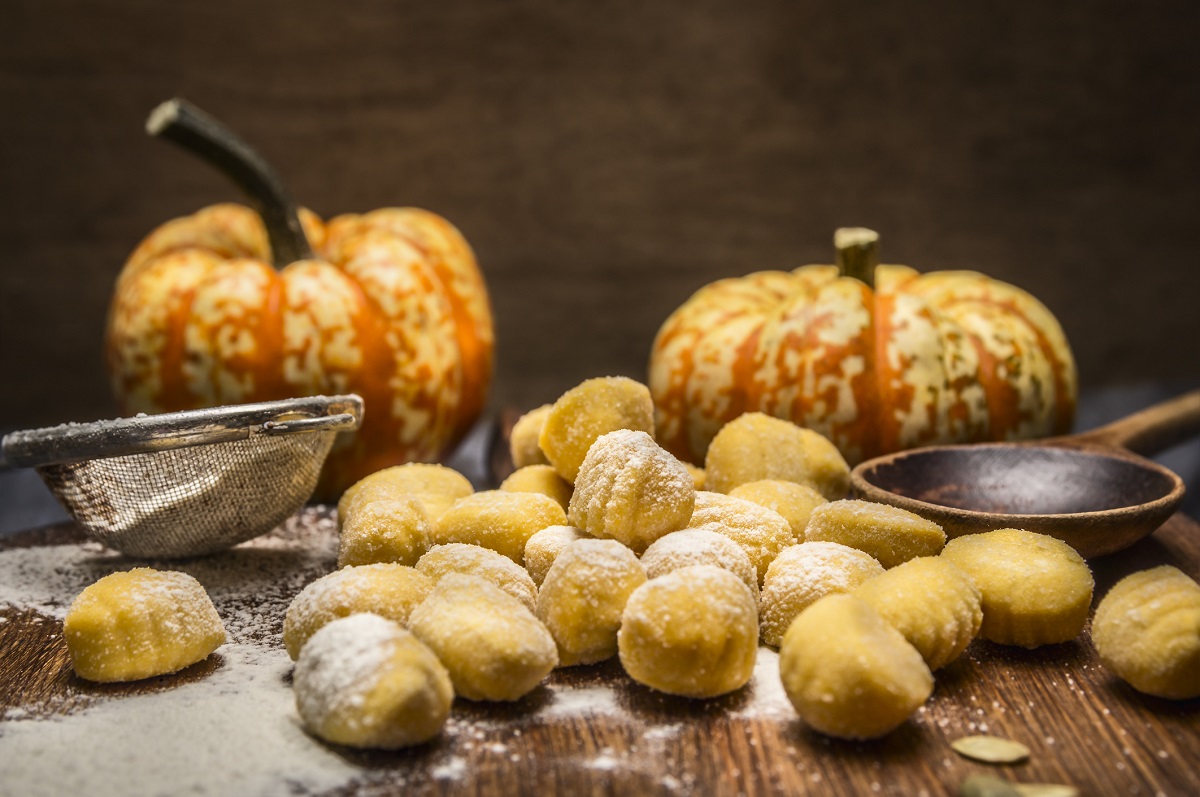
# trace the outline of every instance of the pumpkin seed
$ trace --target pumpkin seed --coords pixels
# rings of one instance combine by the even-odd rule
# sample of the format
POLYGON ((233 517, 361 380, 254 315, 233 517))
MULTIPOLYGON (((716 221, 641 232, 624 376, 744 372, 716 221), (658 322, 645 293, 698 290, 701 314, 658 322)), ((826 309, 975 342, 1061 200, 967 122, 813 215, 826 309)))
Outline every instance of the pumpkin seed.
POLYGON ((1076 787, 1064 784, 1036 783, 1020 783, 1014 785, 1016 790, 1021 797, 1079 797, 1080 792, 1076 787))
POLYGON ((987 775, 971 775, 962 782, 959 791, 960 797, 1020 797, 1020 792, 1009 782, 1002 779, 987 775))
POLYGON ((1016 763, 1026 760, 1030 754, 1030 750, 1025 746, 1017 742, 999 737, 989 736, 971 736, 958 739, 951 743, 952 748, 961 755, 970 759, 987 763, 1016 763))

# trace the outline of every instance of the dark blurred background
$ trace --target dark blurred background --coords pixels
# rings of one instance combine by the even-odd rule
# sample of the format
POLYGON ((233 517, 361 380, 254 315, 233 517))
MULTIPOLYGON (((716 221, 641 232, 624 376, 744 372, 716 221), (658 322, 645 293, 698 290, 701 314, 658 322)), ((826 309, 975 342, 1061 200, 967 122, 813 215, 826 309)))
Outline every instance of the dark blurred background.
POLYGON ((1130 384, 1188 384, 1200 380, 1198 224, 1200 217, 1200 6, 1193 2, 884 3, 753 0, 746 2, 314 2, 82 2, 5 0, 0 55, 0 239, 5 250, 0 265, 0 426, 9 429, 112 415, 100 346, 111 286, 127 254, 156 224, 238 195, 223 178, 142 131, 147 112, 161 100, 183 95, 236 128, 277 166, 299 200, 325 216, 398 204, 425 207, 452 219, 474 246, 490 286, 497 327, 498 361, 491 406, 534 407, 588 376, 620 373, 644 379, 650 341, 663 319, 701 285, 718 277, 829 260, 834 227, 865 224, 882 232, 884 259, 926 269, 973 268, 1024 287, 1051 307, 1074 346, 1085 391, 1130 384))

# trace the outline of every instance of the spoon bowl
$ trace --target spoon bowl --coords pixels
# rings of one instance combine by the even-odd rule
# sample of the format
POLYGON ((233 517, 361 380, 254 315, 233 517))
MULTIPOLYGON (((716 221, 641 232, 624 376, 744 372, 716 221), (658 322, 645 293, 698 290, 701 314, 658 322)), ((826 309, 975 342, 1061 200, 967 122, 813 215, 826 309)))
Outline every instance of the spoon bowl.
POLYGON ((852 489, 858 497, 903 508, 941 524, 949 538, 1003 528, 1018 528, 1057 537, 1073 546, 1083 557, 1094 557, 1124 549, 1153 532, 1175 512, 1186 492, 1182 479, 1172 471, 1138 454, 1153 454, 1200 432, 1200 391, 1194 391, 1088 433, 1032 443, 1005 443, 927 447, 887 455, 859 464, 851 474, 852 489))

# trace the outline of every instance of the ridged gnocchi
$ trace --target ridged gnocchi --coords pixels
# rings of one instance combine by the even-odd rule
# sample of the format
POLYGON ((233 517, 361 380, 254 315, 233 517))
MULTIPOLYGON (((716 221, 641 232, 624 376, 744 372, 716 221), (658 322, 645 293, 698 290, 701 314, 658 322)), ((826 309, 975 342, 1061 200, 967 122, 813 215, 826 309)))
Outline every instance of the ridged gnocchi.
POLYGON ((760 585, 770 563, 786 547, 792 544, 792 532, 786 520, 776 512, 749 501, 709 491, 701 491, 696 494, 695 504, 688 527, 695 528, 715 523, 714 528, 727 536, 745 552, 753 565, 760 585))
POLYGON ((402 626, 406 625, 413 609, 429 595, 434 585, 431 579, 413 568, 393 563, 379 563, 368 565, 346 567, 315 580, 298 593, 288 607, 283 624, 283 641, 290 658, 296 660, 307 641, 322 627, 331 621, 357 613, 373 613, 402 626))
POLYGON ((479 492, 456 501, 436 522, 431 540, 436 544, 465 543, 478 545, 501 553, 523 566, 525 544, 534 533, 548 526, 565 524, 567 520, 563 509, 554 499, 535 493, 490 490, 479 492))
POLYGON ((632 592, 647 580, 644 569, 632 551, 617 541, 587 539, 574 542, 560 554, 546 575, 538 596, 537 615, 549 630, 557 644, 560 666, 595 663, 610 658, 617 653, 617 636, 626 602, 632 592))
POLYGON ((126 682, 172 673, 205 659, 226 640, 225 629, 204 587, 192 576, 178 571, 161 571, 144 567, 107 575, 84 589, 72 602, 64 619, 63 634, 75 673, 81 678, 97 682, 126 682))
POLYGON ((949 559, 942 557, 920 557, 901 564, 865 582, 853 590, 852 594, 868 603, 918 650, 931 670, 936 670, 958 658, 978 633, 983 620, 982 594, 971 578, 949 559))
POLYGON ((391 499, 380 499, 357 503, 344 521, 340 532, 337 563, 339 567, 391 562, 411 566, 429 549, 432 527, 421 501, 410 496, 398 496, 391 499))
POLYGON ((793 541, 799 543, 805 540, 804 533, 813 510, 818 506, 827 503, 827 499, 817 490, 810 486, 793 482, 767 479, 743 484, 732 489, 728 494, 733 497, 744 499, 768 508, 780 514, 788 523, 793 535, 793 541))
POLYGON ((864 601, 849 594, 832 594, 817 601, 799 615, 785 634, 780 650, 779 667, 784 690, 803 721, 821 733, 847 739, 872 739, 893 731, 929 698, 933 687, 932 675, 918 651, 864 601))
POLYGON ((803 610, 827 594, 846 592, 884 573, 882 565, 865 552, 836 543, 826 542, 808 542, 786 548, 768 567, 762 586, 759 607, 762 640, 766 645, 779 646, 790 625, 803 610))
POLYGON ((805 531, 805 540, 837 542, 866 552, 876 559, 887 569, 917 557, 937 555, 946 543, 946 535, 939 525, 906 510, 888 505, 853 499, 844 499, 814 507, 805 531))
POLYGON ((757 574, 746 553, 723 532, 718 524, 707 524, 697 528, 680 530, 664 536, 651 545, 640 558, 648 579, 653 579, 682 568, 698 565, 713 565, 730 571, 745 583, 752 590, 757 592, 757 574))
POLYGON ((1090 569, 1080 555, 1067 543, 1049 536, 1016 529, 1003 529, 958 537, 948 543, 942 555, 966 572, 981 591, 983 618, 979 636, 993 642, 1030 648, 1069 641, 1081 632, 1086 622, 1091 603, 1094 584, 1090 569))
POLYGON ((1092 639, 1104 665, 1140 692, 1169 699, 1186 699, 1200 696, 1200 585, 1177 568, 1165 565, 1131 574, 1119 581, 1099 603, 1092 622, 1092 639))
POLYGON ((536 608, 537 587, 527 571, 502 554, 480 546, 461 543, 451 543, 432 547, 416 564, 416 570, 429 577, 435 584, 449 573, 461 573, 477 576, 492 583, 522 603, 532 612, 536 608))
POLYGON ((692 515, 696 492, 691 478, 681 463, 658 445, 644 431, 618 430, 601 435, 592 445, 578 470, 568 512, 569 523, 594 537, 615 539, 639 553, 661 536, 685 527, 692 515))
POLYGON ((819 433, 759 412, 750 412, 739 416, 722 427, 710 444, 705 458, 706 490, 725 493, 742 484, 763 480, 785 480, 812 486, 830 501, 843 498, 849 489, 850 469, 837 447, 819 433))
POLYGON ((552 406, 544 421, 539 437, 539 446, 555 469, 567 482, 574 483, 580 467, 593 443, 604 434, 618 430, 641 431, 654 436, 653 406, 649 390, 645 385, 625 377, 602 377, 587 380, 564 393, 552 406))
POLYGON ((392 622, 373 614, 362 613, 333 621, 317 631, 301 653, 292 677, 298 714, 311 733, 326 741, 357 748, 396 749, 423 743, 439 734, 448 716, 454 696, 449 673, 434 654, 413 635, 392 622))
POLYGON ((412 612, 409 623, 412 633, 432 650, 448 671, 456 694, 469 700, 484 701, 511 701, 519 699, 537 686, 556 665, 558 660, 554 640, 542 623, 520 602, 493 584, 476 576, 453 572, 441 578, 427 599, 412 612))
POLYGON ((744 687, 753 674, 757 651, 758 623, 754 596, 744 582, 728 570, 710 565, 688 566, 647 582, 632 593, 624 609, 618 637, 620 660, 627 674, 640 683, 666 693, 695 698, 712 698, 744 687))

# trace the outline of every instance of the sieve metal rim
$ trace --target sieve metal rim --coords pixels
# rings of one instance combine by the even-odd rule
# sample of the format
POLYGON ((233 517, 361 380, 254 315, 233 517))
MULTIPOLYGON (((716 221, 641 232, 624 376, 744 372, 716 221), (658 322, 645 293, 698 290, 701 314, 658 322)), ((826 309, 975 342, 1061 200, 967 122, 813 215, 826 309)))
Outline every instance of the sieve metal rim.
POLYGON ((360 426, 364 403, 357 394, 315 396, 130 417, 12 432, 0 440, 0 469, 15 467, 35 467, 161 451, 245 439, 261 434, 274 436, 310 432, 350 431, 360 426))

